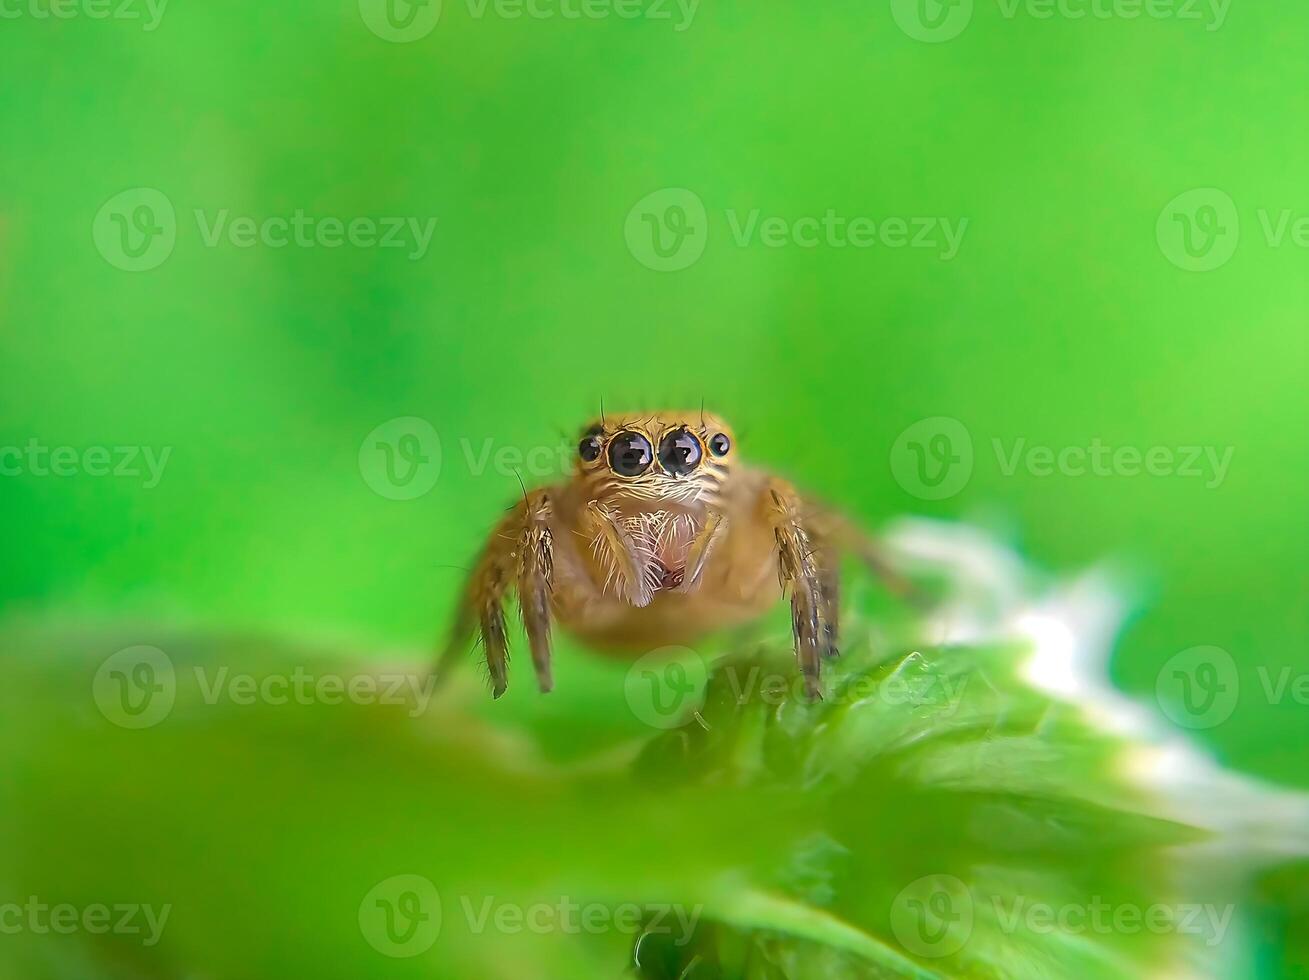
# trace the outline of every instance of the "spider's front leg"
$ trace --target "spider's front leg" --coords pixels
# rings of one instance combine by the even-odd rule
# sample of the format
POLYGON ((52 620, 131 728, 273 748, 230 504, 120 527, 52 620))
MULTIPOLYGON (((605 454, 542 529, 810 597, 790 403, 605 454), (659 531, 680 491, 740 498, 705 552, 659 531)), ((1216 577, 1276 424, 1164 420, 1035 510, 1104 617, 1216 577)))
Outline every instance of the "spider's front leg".
POLYGON ((893 594, 921 607, 926 604, 926 599, 901 571, 897 569, 880 544, 855 522, 842 513, 826 505, 809 501, 805 521, 813 536, 824 544, 838 560, 841 553, 852 555, 893 594))
POLYGON ((806 512, 803 502, 793 487, 781 480, 771 480, 765 493, 766 516, 776 539, 779 576, 783 590, 790 595, 795 649, 807 696, 812 700, 821 699, 820 664, 823 656, 835 656, 838 626, 838 570, 834 555, 824 548, 801 516, 806 512))
POLYGON ((547 490, 537 490, 526 495, 497 526, 484 548, 466 584, 450 642, 438 673, 462 651, 473 634, 480 631, 494 696, 498 698, 507 688, 508 644, 504 606, 510 592, 516 592, 540 690, 545 693, 552 689, 551 665, 550 610, 554 561, 553 538, 550 526, 551 504, 547 490))

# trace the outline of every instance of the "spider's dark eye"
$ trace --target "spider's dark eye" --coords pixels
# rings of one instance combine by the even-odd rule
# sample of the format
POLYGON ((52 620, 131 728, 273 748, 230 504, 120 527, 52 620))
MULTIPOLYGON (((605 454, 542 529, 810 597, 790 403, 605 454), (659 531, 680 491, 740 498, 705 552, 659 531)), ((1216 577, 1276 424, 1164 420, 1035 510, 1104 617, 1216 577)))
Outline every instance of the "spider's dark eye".
POLYGON ((582 439, 578 447, 578 454, 583 461, 592 462, 598 459, 601 453, 602 445, 600 439, 596 436, 592 435, 582 439))
POLYGON ((698 465, 703 454, 698 439, 684 428, 671 431, 661 439, 659 454, 660 462, 664 470, 675 476, 685 475, 693 471, 698 465))
POLYGON ((723 433, 717 433, 709 440, 709 448, 714 455, 720 457, 725 456, 729 451, 731 447, 731 442, 728 436, 723 433))
POLYGON ((629 431, 618 433, 610 443, 608 454, 610 465, 614 472, 623 476, 636 476, 646 471, 653 461, 653 450, 649 441, 641 434, 629 431))

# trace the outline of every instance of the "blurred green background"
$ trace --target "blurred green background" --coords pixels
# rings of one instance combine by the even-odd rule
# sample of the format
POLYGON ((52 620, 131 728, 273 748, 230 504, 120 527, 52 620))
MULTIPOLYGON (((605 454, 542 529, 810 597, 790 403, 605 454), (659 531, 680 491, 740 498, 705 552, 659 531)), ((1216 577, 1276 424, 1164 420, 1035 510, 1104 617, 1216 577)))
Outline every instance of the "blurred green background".
MULTIPOLYGON (((1144 604, 1113 665, 1121 684, 1148 697, 1161 663, 1196 643, 1227 649, 1240 667, 1241 702, 1227 722, 1203 734, 1226 758, 1254 772, 1309 785, 1301 742, 1309 707, 1264 695, 1261 677, 1309 670, 1307 479, 1309 256, 1294 223, 1307 215, 1309 9, 1300 4, 1091 5, 887 3, 636 5, 637 17, 559 1, 529 9, 446 0, 444 8, 342 4, 174 3, 48 7, 44 0, 7 0, 0 31, 0 446, 170 448, 159 483, 137 476, 38 475, 28 456, 3 458, 1 590, 6 611, 142 615, 426 645, 443 631, 460 570, 517 488, 512 455, 480 467, 482 453, 560 447, 603 398, 613 407, 706 403, 735 422, 749 457, 773 465, 876 525, 902 513, 976 518, 1011 535, 1041 564, 1065 570, 1114 556, 1134 570, 1144 604), (1095 438, 1110 446, 1231 449, 1225 478, 1004 472, 1014 445, 1089 446, 1095 438), (373 492, 360 472, 359 447, 374 428, 398 416, 427 419, 440 439, 441 471, 428 492, 405 501, 373 492), (216 222, 295 216, 435 221, 428 247, 296 245, 210 232, 216 222), (959 420, 975 448, 970 479, 944 499, 925 500, 893 475, 893 445, 908 425, 933 416, 959 420), (871 218, 884 236, 863 248, 834 235, 774 247, 761 228, 739 243, 753 211, 758 219, 871 218), (679 215, 632 210, 664 187, 692 202, 686 267, 665 272, 641 240, 658 220, 670 237, 679 215), (144 272, 114 242, 141 243, 136 187, 159 192, 176 213, 171 253, 144 272), (956 255, 898 240, 894 218, 967 221, 956 255), (1211 188, 1187 216, 1164 210, 1194 188, 1211 188)), ((506 712, 544 713, 520 683, 506 712)), ((559 672, 596 670, 565 649, 559 672)), ((543 449, 524 476, 541 482, 543 449)))

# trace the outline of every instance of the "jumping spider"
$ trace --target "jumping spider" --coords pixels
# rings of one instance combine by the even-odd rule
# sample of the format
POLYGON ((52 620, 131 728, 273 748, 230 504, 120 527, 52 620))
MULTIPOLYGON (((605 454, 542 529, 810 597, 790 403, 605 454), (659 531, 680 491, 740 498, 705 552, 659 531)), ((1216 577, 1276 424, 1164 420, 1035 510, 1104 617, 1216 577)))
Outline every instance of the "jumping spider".
POLYGON ((790 597, 795 649, 808 698, 820 698, 820 661, 837 655, 839 559, 843 551, 857 555, 894 584, 868 538, 845 518, 802 497, 788 481, 740 463, 732 430, 717 416, 699 411, 605 416, 582 431, 573 476, 558 484, 526 492, 492 533, 466 582, 446 659, 458 654, 480 632, 495 698, 506 690, 508 652, 504 603, 516 591, 540 690, 552 690, 550 633, 552 618, 584 640, 601 647, 638 650, 688 641, 709 630, 758 617, 785 595, 790 597))

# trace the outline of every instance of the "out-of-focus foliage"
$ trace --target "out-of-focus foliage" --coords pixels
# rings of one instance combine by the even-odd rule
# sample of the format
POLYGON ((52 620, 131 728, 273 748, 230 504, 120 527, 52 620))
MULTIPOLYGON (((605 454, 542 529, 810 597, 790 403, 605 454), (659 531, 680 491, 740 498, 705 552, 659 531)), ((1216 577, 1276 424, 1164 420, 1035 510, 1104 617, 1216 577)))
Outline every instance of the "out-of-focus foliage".
POLYGON ((789 653, 774 637, 747 639, 714 663, 705 689, 678 687, 706 666, 696 652, 643 669, 613 690, 606 710, 655 720, 664 733, 612 744, 604 727, 578 715, 575 735, 593 748, 567 765, 546 760, 533 740, 484 723, 467 709, 481 690, 468 674, 434 696, 378 705, 283 697, 265 680, 305 675, 424 684, 424 668, 411 662, 372 664, 328 648, 137 627, 126 631, 11 629, 4 637, 6 687, 0 732, 15 768, 2 830, 17 845, 0 874, 14 895, 40 894, 76 906, 107 894, 171 910, 157 945, 135 936, 52 936, 20 931, 6 949, 24 976, 171 977, 203 963, 217 975, 423 976, 636 976, 645 978, 978 977, 1247 976, 1259 963, 1257 935, 1293 935, 1305 922, 1302 895, 1308 801, 1223 781, 1184 753, 1145 780, 1141 763, 1163 752, 1148 732, 1103 724, 1126 704, 1088 687, 1083 698, 1055 698, 1033 684, 1033 668, 1049 652, 1039 641, 920 644, 943 626, 884 601, 858 601, 823 703, 803 702, 789 653), (166 656, 167 715, 131 729, 104 677, 105 655, 140 636, 166 656), (374 896, 404 876, 419 876, 434 890, 420 907, 438 932, 394 961, 373 912, 374 896), (566 904, 605 917, 632 909, 630 928, 584 927, 557 909, 566 904), (1221 812, 1244 807, 1268 837, 1214 824, 1221 812), (539 907, 545 928, 505 925, 486 914, 539 907), (1188 803, 1169 787, 1198 778, 1204 804, 1188 803), (244 703, 238 678, 250 677, 249 689, 274 692, 244 703), (675 691, 680 710, 657 722, 675 691))

